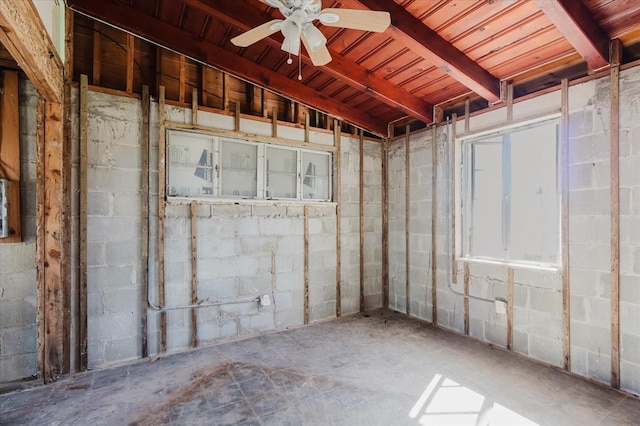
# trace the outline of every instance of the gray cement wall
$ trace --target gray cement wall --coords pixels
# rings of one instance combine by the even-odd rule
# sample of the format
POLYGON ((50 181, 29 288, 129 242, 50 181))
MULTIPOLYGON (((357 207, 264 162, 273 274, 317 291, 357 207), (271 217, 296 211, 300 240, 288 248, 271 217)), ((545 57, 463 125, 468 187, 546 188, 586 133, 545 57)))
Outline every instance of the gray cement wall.
MULTIPOLYGON (((609 76, 571 86, 569 92, 570 127, 569 190, 569 247, 571 319, 571 372, 608 383, 611 378, 610 221, 610 175, 609 160, 610 110, 610 80, 609 76)), ((621 71, 620 90, 620 294, 621 388, 640 395, 640 185, 640 109, 638 103, 640 88, 640 67, 621 71)), ((555 366, 562 366, 562 288, 560 270, 514 267, 513 350, 555 366)), ((457 284, 452 282, 451 259, 450 163, 446 126, 437 129, 437 258, 438 325, 460 332, 464 331, 464 298, 454 292, 463 292, 463 263, 457 262, 457 284)), ((414 264, 414 258, 421 259, 416 250, 427 247, 417 239, 430 239, 431 207, 427 200, 418 198, 426 191, 414 191, 414 186, 430 165, 430 156, 419 160, 413 151, 425 146, 430 153, 431 130, 411 134, 412 151, 410 200, 411 212, 411 315, 423 317, 423 310, 413 307, 413 303, 425 303, 427 314, 430 300, 423 297, 431 291, 430 281, 420 281, 425 274, 421 267, 414 264)), ((404 222, 404 185, 404 139, 392 143, 389 173, 390 191, 397 194, 389 198, 390 268, 390 303, 392 308, 402 311, 405 283, 397 279, 404 273, 405 249, 403 244, 404 222)), ((469 303, 470 336, 505 347, 507 340, 506 315, 495 312, 495 304, 471 299, 469 303)), ((471 262, 469 270, 470 294, 488 299, 507 298, 507 265, 471 262)), ((556 91, 515 104, 513 113, 516 120, 547 114, 557 114, 560 110, 560 92, 556 91)), ((498 126, 506 122, 506 107, 470 117, 470 132, 498 126)), ((456 123, 456 134, 463 134, 465 122, 463 118, 456 123)))
POLYGON ((19 85, 20 155, 21 159, 21 209, 22 243, 0 243, 0 383, 29 377, 37 374, 36 336, 36 277, 35 254, 36 170, 36 110, 38 95, 30 81, 20 78, 19 85))

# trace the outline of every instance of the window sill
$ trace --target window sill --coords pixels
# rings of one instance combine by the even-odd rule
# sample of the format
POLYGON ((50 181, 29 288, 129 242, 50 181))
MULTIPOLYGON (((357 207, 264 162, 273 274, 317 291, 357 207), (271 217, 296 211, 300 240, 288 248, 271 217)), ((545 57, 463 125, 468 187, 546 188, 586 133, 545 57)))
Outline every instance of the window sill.
POLYGON ((499 266, 517 268, 515 269, 533 270, 551 272, 560 272, 562 268, 558 265, 550 265, 540 264, 521 262, 511 262, 496 260, 478 258, 466 257, 457 257, 456 260, 457 261, 472 263, 486 264, 499 266))
POLYGON ((167 198, 167 204, 176 205, 190 204, 193 200, 199 204, 208 205, 218 204, 247 205, 275 205, 273 206, 283 205, 287 206, 292 205, 308 205, 331 206, 336 206, 337 202, 316 200, 297 200, 275 199, 263 199, 241 198, 228 198, 206 197, 190 197, 172 196, 167 198))

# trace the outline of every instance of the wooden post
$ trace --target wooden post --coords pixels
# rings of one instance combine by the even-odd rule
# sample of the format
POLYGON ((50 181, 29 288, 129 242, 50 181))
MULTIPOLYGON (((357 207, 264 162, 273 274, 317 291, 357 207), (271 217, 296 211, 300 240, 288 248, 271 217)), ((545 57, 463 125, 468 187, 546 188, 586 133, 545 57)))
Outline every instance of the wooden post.
POLYGON ((304 324, 309 324, 309 205, 305 205, 304 208, 304 324))
POLYGON ((620 262, 619 258, 620 248, 620 216, 619 193, 619 111, 620 107, 619 96, 619 70, 621 51, 620 41, 617 39, 611 42, 611 61, 613 65, 610 72, 611 78, 611 90, 610 94, 611 104, 610 119, 611 123, 610 140, 610 166, 611 204, 610 208, 611 220, 611 338, 611 387, 620 388, 620 356, 619 349, 620 339, 619 320, 620 298, 619 286, 620 274, 620 262))
MULTIPOLYGON (((464 262, 463 267, 464 267, 463 272, 463 280, 464 292, 465 296, 469 296, 470 278, 470 268, 468 262, 464 262)), ((469 305, 469 298, 465 297, 463 302, 464 304, 464 331, 465 335, 469 335, 470 314, 469 305)))
POLYGON ((229 109, 230 104, 229 95, 229 77, 227 73, 223 72, 222 75, 222 85, 223 97, 222 95, 223 110, 228 111, 229 109))
POLYGON ((311 142, 310 141, 310 119, 308 111, 304 114, 305 116, 305 132, 304 141, 307 143, 311 142))
MULTIPOLYGON (((334 145, 336 148, 335 156, 336 174, 336 192, 335 196, 336 208, 336 316, 341 317, 341 204, 341 172, 342 168, 341 135, 341 127, 335 123, 334 128, 334 145)), ((306 116, 306 133, 308 133, 308 113, 306 116)))
POLYGON ((456 136, 455 138, 456 132, 457 114, 453 113, 451 124, 452 127, 450 143, 450 181, 446 184, 451 186, 451 191, 450 208, 451 210, 451 254, 452 282, 456 285, 457 281, 456 244, 456 165, 456 136))
POLYGON ((514 300, 514 270, 512 267, 508 267, 507 272, 508 272, 507 303, 507 349, 512 351, 513 347, 513 318, 514 312, 513 308, 514 300))
MULTIPOLYGON (((197 204, 193 199, 190 204, 191 222, 191 295, 192 293, 191 302, 193 304, 198 304, 198 252, 197 247, 198 243, 197 238, 197 217, 198 219, 197 204)), ((192 336, 192 347, 198 347, 198 309, 195 308, 191 310, 192 336)))
POLYGON ((199 125, 198 124, 198 89, 194 87, 192 91, 192 124, 195 126, 199 125))
POLYGON ((470 131, 470 99, 467 97, 465 100, 465 133, 471 132, 470 131))
POLYGON ((201 102, 203 106, 209 106, 208 101, 208 96, 209 94, 207 90, 209 67, 203 64, 201 67, 201 102))
POLYGON ((507 122, 509 122, 513 121, 513 101, 514 91, 513 84, 509 83, 507 86, 507 122))
POLYGON ((268 109, 266 97, 266 90, 263 88, 261 88, 261 113, 260 115, 265 118, 267 118, 268 113, 268 109))
POLYGON ((382 171, 382 257, 383 303, 383 308, 388 308, 389 304, 389 287, 388 240, 388 154, 387 139, 383 139, 381 144, 382 164, 381 173, 382 171))
POLYGON ((359 298, 360 308, 360 312, 365 312, 364 293, 364 217, 364 148, 363 131, 360 129, 359 142, 359 249, 360 257, 359 255, 360 267, 360 294, 359 298))
POLYGON ((561 112, 560 145, 561 181, 561 256, 562 268, 561 272, 562 292, 563 318, 563 368, 567 371, 571 371, 570 328, 570 323, 571 319, 570 310, 570 285, 569 254, 569 122, 568 101, 569 85, 567 79, 563 79, 561 90, 561 112))
POLYGON ((44 99, 40 96, 37 103, 36 118, 36 221, 36 253, 35 260, 37 272, 36 300, 37 348, 37 375, 39 379, 44 379, 45 355, 44 351, 45 333, 45 255, 44 251, 45 231, 45 165, 44 106, 44 99))
MULTIPOLYGON (((158 271, 159 293, 159 306, 165 306, 165 260, 164 256, 165 244, 165 217, 166 195, 166 149, 165 108, 165 87, 160 85, 159 96, 159 129, 158 174, 158 271)), ((160 352, 166 352, 167 334, 167 317, 166 312, 160 312, 160 325, 161 329, 160 344, 160 352)))
POLYGON ((96 86, 100 86, 101 72, 101 23, 97 21, 93 21, 93 38, 92 42, 93 52, 92 85, 96 86))
POLYGON ((149 268, 148 263, 149 257, 150 235, 150 192, 149 177, 150 155, 149 151, 150 143, 149 127, 150 113, 150 100, 149 86, 145 84, 142 88, 142 98, 141 96, 142 110, 141 147, 141 154, 142 160, 141 169, 141 225, 142 229, 141 234, 141 251, 142 273, 141 279, 142 283, 141 302, 141 342, 142 358, 148 357, 148 334, 147 330, 148 312, 148 302, 149 268))
POLYGON ((272 137, 277 138, 278 130, 278 111, 277 107, 273 107, 272 110, 272 137))
POLYGON ((182 103, 186 102, 186 59, 184 55, 179 55, 179 102, 182 103))
POLYGON ((235 116, 234 125, 235 129, 234 130, 238 132, 240 131, 240 123, 241 105, 240 101, 235 101, 235 113, 234 118, 235 116))
POLYGON ((437 238, 437 182, 437 127, 434 123, 431 128, 432 138, 432 199, 431 222, 431 262, 432 294, 432 323, 437 325, 437 238))
POLYGON ((133 35, 127 32, 127 51, 126 74, 126 92, 131 93, 133 92, 134 73, 135 67, 135 39, 133 35))
POLYGON ((406 153, 405 158, 405 249, 406 257, 405 255, 406 283, 406 314, 411 316, 411 311, 410 306, 411 302, 410 271, 410 216, 411 212, 410 205, 410 126, 408 123, 405 128, 405 149, 406 153))
POLYGON ((79 119, 80 131, 80 153, 79 176, 79 245, 78 249, 80 258, 79 263, 79 319, 79 366, 80 370, 86 370, 88 367, 88 294, 87 261, 88 205, 88 186, 87 182, 88 162, 88 77, 85 75, 80 75, 80 115, 79 119))

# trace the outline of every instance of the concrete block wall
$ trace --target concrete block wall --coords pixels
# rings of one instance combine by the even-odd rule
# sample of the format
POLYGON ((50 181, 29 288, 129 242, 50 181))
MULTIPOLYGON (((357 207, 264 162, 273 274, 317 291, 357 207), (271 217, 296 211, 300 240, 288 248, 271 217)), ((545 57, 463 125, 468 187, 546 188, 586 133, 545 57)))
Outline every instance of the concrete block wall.
POLYGON ((630 69, 621 72, 620 77, 620 228, 620 315, 621 388, 640 395, 640 122, 639 118, 640 72, 630 69))
POLYGON ((20 189, 21 193, 21 213, 22 243, 0 243, 0 383, 29 377, 37 373, 36 341, 37 337, 36 322, 36 281, 35 248, 36 176, 36 111, 38 94, 31 82, 25 79, 19 79, 19 104, 21 175, 20 189))
POLYGON ((341 143, 342 166, 341 179, 341 282, 341 308, 342 314, 348 314, 358 312, 360 308, 360 203, 359 172, 360 168, 359 139, 348 137, 343 137, 341 143))
MULTIPOLYGON (((569 245, 571 371, 577 374, 607 383, 611 381, 611 326, 610 225, 610 77, 603 77, 572 85, 569 89, 570 134, 569 147, 569 245)), ((634 67, 620 72, 620 357, 620 374, 621 388, 640 395, 640 231, 640 109, 638 105, 640 81, 640 67, 634 67)), ((563 366, 563 316, 561 270, 519 267, 514 267, 513 343, 512 350, 555 366, 563 366)), ((437 215, 436 219, 437 299, 438 325, 464 333, 463 297, 454 292, 463 292, 463 263, 456 261, 457 283, 452 283, 451 260, 451 200, 450 155, 446 125, 437 128, 437 215)), ((495 312, 495 304, 471 299, 469 303, 469 336, 506 347, 506 315, 495 312)), ((507 297, 507 265, 470 262, 469 267, 470 295, 491 299, 507 297)), ((525 119, 532 115, 559 114, 561 94, 558 90, 514 104, 514 118, 525 119)), ((425 204, 413 205, 414 168, 427 167, 426 158, 420 161, 411 151, 417 162, 411 162, 411 253, 413 270, 414 247, 422 247, 413 241, 421 231, 426 236, 426 224, 414 223, 414 213, 430 225, 431 209, 425 204)), ((471 133, 507 122, 506 107, 471 116, 471 133)), ((411 148, 431 144, 431 130, 411 134, 411 148)), ((411 314, 419 317, 420 311, 412 308, 424 294, 414 287, 416 280, 411 270, 411 314)), ((390 163, 390 188, 399 189, 393 174, 404 174, 393 166, 403 161, 394 158, 390 163)), ((402 263, 403 251, 399 245, 390 255, 390 262, 402 263)), ((461 119, 454 125, 458 134, 464 133, 465 120, 461 119)), ((403 152, 399 149, 390 153, 400 158, 403 152)), ((429 292, 429 286, 426 282, 421 288, 429 292)), ((389 232, 396 232, 391 223, 389 232)))
POLYGON ((142 273, 141 250, 141 203, 140 190, 143 177, 141 169, 142 156, 140 145, 142 109, 139 99, 117 97, 96 92, 88 92, 88 205, 87 265, 88 287, 88 354, 89 366, 93 367, 141 357, 141 300, 143 284, 141 280, 142 273))
POLYGON ((374 309, 382 306, 382 264, 383 260, 382 241, 382 159, 382 144, 374 141, 365 141, 363 150, 364 156, 363 174, 364 198, 363 202, 364 212, 364 249, 362 255, 364 259, 364 301, 365 309, 374 309))
POLYGON ((388 255, 389 275, 389 308, 402 312, 406 312, 406 232, 406 168, 405 164, 406 152, 405 139, 399 139, 388 144, 388 239, 389 251, 388 255))
POLYGON ((571 296, 571 371, 608 383, 611 378, 611 343, 610 254, 611 250, 610 183, 610 77, 605 77, 571 87, 569 95, 570 142, 569 171, 570 182, 569 205, 570 270, 571 296))

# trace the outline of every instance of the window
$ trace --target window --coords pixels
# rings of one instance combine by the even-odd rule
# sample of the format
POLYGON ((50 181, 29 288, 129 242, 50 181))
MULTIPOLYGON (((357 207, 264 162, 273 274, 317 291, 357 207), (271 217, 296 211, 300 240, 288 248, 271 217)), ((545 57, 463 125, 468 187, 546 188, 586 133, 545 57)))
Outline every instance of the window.
POLYGON ((168 196, 300 200, 312 200, 327 201, 331 200, 331 153, 284 146, 276 146, 265 143, 172 130, 168 132, 168 196))
POLYGON ((517 263, 531 263, 543 265, 557 265, 560 261, 559 251, 560 243, 560 196, 558 186, 558 120, 554 119, 504 130, 492 134, 463 140, 462 145, 463 184, 462 229, 463 256, 471 258, 487 259, 517 263))

